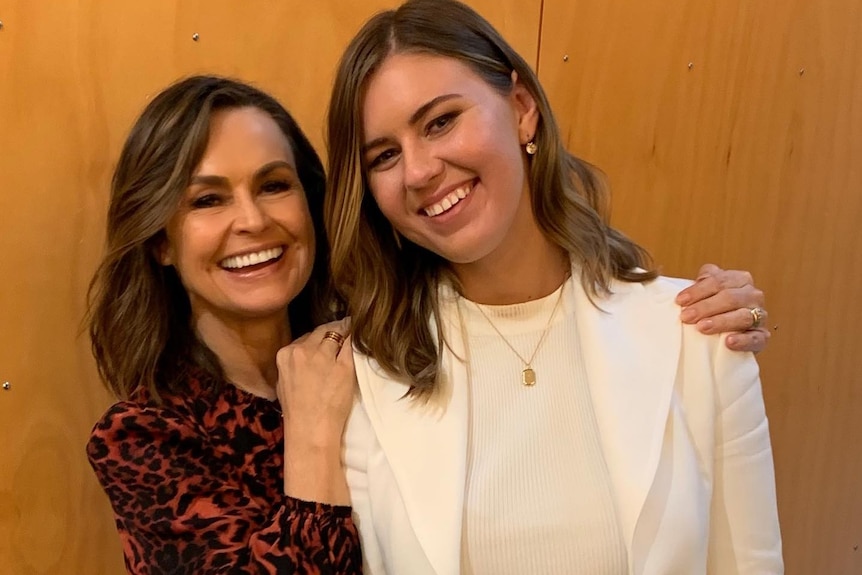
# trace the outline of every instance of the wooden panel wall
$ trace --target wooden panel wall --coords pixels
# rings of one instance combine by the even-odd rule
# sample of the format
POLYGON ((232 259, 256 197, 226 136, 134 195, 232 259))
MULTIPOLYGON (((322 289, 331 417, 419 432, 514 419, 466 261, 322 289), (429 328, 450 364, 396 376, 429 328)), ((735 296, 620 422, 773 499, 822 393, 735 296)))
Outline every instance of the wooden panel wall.
POLYGON ((862 213, 862 1, 746 0, 544 0, 539 71, 572 150, 607 171, 614 189, 614 222, 648 248, 668 274, 691 276, 704 260, 752 270, 759 285, 767 290, 771 325, 778 326, 767 352, 760 357, 775 453, 780 510, 788 574, 862 574, 862 354, 862 235, 857 230, 862 213))
MULTIPOLYGON (((491 19, 538 68, 573 150, 608 171, 615 193, 615 222, 654 252, 667 273, 690 276, 704 260, 750 269, 768 293, 772 324, 780 326, 761 361, 774 442, 788 573, 862 573, 862 495, 855 488, 862 475, 862 450, 854 440, 862 435, 862 355, 856 351, 862 331, 862 236, 852 231, 862 206, 862 0, 667 1, 573 0, 477 0, 470 2, 491 19)), ((77 336, 86 285, 100 254, 108 178, 126 131, 148 97, 176 77, 197 72, 215 72, 249 79, 277 96, 295 113, 316 145, 322 143, 323 106, 340 49, 365 17, 397 0, 338 1, 260 0, 252 4, 223 0, 175 2, 0 0, 0 371, 0 383, 10 381, 11 389, 0 393, 0 574, 117 574, 123 571, 109 509, 84 460, 83 446, 92 423, 110 401, 97 382, 85 338, 77 336)))
MULTIPOLYGON (((96 377, 86 338, 78 335, 86 288, 102 250, 104 215, 110 173, 128 128, 149 97, 178 76, 209 71, 244 78, 273 93, 292 110, 318 147, 322 142, 322 120, 334 65, 348 39, 372 12, 399 3, 395 0, 340 1, 262 0, 252 3, 229 0, 146 1, 136 0, 0 0, 0 205, 0 383, 9 381, 11 389, 0 394, 0 573, 19 575, 47 574, 94 575, 124 573, 109 506, 86 463, 83 448, 91 426, 110 401, 96 377)), ((520 51, 536 62, 541 0, 475 0, 473 4, 509 35, 520 51)))

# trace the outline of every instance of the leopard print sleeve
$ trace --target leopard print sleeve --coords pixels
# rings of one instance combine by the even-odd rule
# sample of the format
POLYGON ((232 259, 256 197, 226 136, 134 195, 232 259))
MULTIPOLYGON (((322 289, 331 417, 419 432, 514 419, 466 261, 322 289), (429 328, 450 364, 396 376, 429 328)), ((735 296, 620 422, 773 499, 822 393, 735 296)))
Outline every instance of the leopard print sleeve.
POLYGON ((296 500, 281 493, 280 446, 269 445, 247 428, 235 425, 228 433, 231 442, 244 445, 239 455, 215 448, 204 425, 171 408, 123 402, 112 407, 94 429, 87 446, 88 458, 114 509, 128 572, 136 575, 257 573, 262 574, 348 575, 361 573, 361 555, 358 536, 349 508, 296 500))

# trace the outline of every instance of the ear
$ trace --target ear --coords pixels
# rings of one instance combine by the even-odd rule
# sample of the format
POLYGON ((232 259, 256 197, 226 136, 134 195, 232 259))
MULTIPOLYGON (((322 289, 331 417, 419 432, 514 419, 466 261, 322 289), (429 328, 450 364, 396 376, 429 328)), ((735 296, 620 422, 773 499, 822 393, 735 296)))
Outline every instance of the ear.
POLYGON ((518 122, 519 140, 522 146, 526 144, 535 138, 537 128, 540 115, 535 99, 531 93, 527 88, 520 80, 516 71, 513 71, 511 76, 512 80, 512 89, 510 97, 512 101, 517 117, 518 122))
POLYGON ((157 261, 163 266, 170 266, 174 265, 173 251, 170 243, 164 232, 158 243, 153 250, 153 254, 157 261))

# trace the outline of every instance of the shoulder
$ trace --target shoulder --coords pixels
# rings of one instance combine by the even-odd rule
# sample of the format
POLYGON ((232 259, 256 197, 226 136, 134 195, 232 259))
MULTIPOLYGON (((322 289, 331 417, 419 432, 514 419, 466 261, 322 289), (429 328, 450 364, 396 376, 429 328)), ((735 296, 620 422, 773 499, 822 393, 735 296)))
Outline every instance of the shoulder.
MULTIPOLYGON (((702 333, 693 325, 684 324, 678 320, 682 331, 683 343, 687 347, 700 349, 709 354, 713 361, 720 361, 751 358, 751 354, 730 351, 724 344, 724 340, 727 334, 717 334, 707 335, 702 333)), ((643 292, 649 295, 651 300, 664 304, 669 312, 678 318, 681 308, 675 301, 676 296, 680 291, 693 284, 694 280, 664 276, 660 276, 653 280, 641 284, 643 292)))
POLYGON ((693 280, 663 276, 659 276, 654 279, 644 282, 623 282, 616 279, 611 285, 611 292, 616 295, 619 294, 633 294, 638 293, 648 295, 661 301, 669 301, 673 303, 676 296, 680 291, 693 284, 693 280))
POLYGON ((86 448, 91 463, 98 471, 99 465, 110 465, 120 460, 145 459, 153 456, 153 450, 167 444, 177 445, 190 441, 196 441, 205 435, 201 416, 209 409, 209 403, 198 397, 191 387, 187 392, 179 393, 164 392, 158 400, 145 390, 138 390, 130 398, 111 405, 93 427, 86 448))
POLYGON ((132 392, 129 397, 110 406, 93 428, 93 434, 106 433, 120 429, 143 431, 147 429, 154 431, 164 430, 172 426, 193 426, 201 423, 210 412, 217 411, 222 408, 224 391, 216 388, 208 375, 200 369, 190 370, 184 378, 182 386, 177 390, 160 389, 157 396, 154 391, 141 387, 132 392))
MULTIPOLYGON (((684 387, 694 381, 709 381, 713 400, 720 409, 733 404, 738 400, 744 397, 759 399, 759 367, 754 355, 749 352, 732 351, 725 345, 726 333, 707 335, 700 332, 695 326, 680 323, 681 335, 681 358, 680 366, 684 387), (756 388, 758 393, 749 393, 756 388)), ((643 289, 654 296, 656 301, 672 301, 680 290, 692 284, 691 280, 661 276, 643 285, 643 289)), ((674 313, 678 314, 680 309, 674 302, 674 313)))
MULTIPOLYGON (((724 344, 724 340, 727 334, 719 334, 709 335, 703 334, 693 325, 684 324, 680 323, 683 333, 683 338, 691 345, 698 344, 710 349, 710 352, 718 358, 742 358, 753 357, 752 354, 730 351, 724 344)), ((674 314, 679 314, 681 307, 675 303, 676 295, 682 290, 694 284, 694 280, 664 276, 660 276, 653 280, 642 284, 644 291, 657 300, 670 302, 674 314)))
POLYGON ((154 402, 140 402, 132 400, 118 402, 110 406, 94 426, 91 433, 92 436, 117 436, 124 437, 129 434, 153 434, 168 430, 173 427, 183 427, 192 424, 192 419, 187 410, 177 409, 177 406, 168 404, 158 404, 154 402))
POLYGON ((751 353, 730 351, 725 344, 726 334, 703 335, 695 326, 683 324, 679 318, 681 308, 675 301, 676 295, 683 289, 693 284, 692 280, 660 276, 653 280, 641 283, 631 283, 616 281, 611 285, 611 294, 597 302, 600 308, 615 311, 619 320, 646 338, 656 337, 656 325, 676 326, 673 331, 678 331, 681 356, 681 367, 685 367, 688 374, 694 373, 695 369, 712 378, 723 379, 730 375, 745 373, 745 378, 750 380, 750 371, 758 369, 751 353), (638 323, 631 318, 644 318, 638 323))
POLYGON ((122 459, 136 459, 167 440, 177 441, 199 435, 197 427, 191 418, 169 406, 127 401, 122 401, 111 406, 97 422, 92 429, 86 448, 91 464, 96 467, 107 462, 122 459))
POLYGON ((666 276, 658 276, 657 278, 645 284, 648 288, 658 292, 671 294, 675 297, 676 294, 683 289, 693 284, 694 280, 683 278, 678 278, 666 276))

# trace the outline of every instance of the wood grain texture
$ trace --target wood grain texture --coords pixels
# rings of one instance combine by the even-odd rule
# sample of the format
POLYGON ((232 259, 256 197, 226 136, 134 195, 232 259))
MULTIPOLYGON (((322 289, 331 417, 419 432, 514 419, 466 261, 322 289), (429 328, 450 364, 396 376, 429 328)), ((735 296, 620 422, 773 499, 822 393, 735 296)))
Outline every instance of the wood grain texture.
POLYGON ((769 348, 760 359, 774 448, 787 573, 862 574, 862 447, 862 354, 858 353, 862 330, 862 237, 856 229, 862 208, 862 2, 855 0, 686 1, 544 0, 539 70, 571 150, 606 170, 613 188, 614 223, 650 249, 667 274, 692 277, 706 260, 752 271, 758 284, 767 291, 771 326, 778 326, 769 348))
MULTIPOLYGON (((111 401, 98 382, 86 337, 78 335, 87 285, 100 257, 110 174, 128 129, 149 98, 178 77, 196 73, 216 73, 239 77, 273 93, 294 113, 314 143, 322 150, 323 118, 335 64, 345 44, 369 15, 399 2, 387 0, 343 1, 260 0, 252 3, 229 0, 140 1, 60 0, 47 2, 0 0, 0 163, 0 382, 10 381, 12 390, 0 393, 0 574, 116 575, 124 572, 110 509, 86 462, 83 448, 92 425, 111 401)), ((536 63, 541 0, 477 0, 471 3, 505 32, 519 50, 536 63)))

